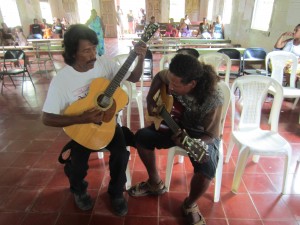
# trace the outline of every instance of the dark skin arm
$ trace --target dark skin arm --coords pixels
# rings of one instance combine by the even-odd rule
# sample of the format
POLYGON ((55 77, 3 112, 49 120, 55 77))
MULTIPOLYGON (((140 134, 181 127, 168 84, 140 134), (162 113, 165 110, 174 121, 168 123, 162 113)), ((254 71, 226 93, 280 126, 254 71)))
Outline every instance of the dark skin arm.
POLYGON ((103 112, 95 108, 94 109, 88 110, 79 115, 73 116, 61 115, 44 112, 43 113, 42 118, 43 124, 47 126, 58 127, 63 127, 72 125, 77 124, 93 123, 98 124, 100 125, 103 117, 103 112))
POLYGON ((134 50, 137 55, 138 59, 138 60, 137 64, 134 69, 131 73, 127 80, 134 83, 139 81, 141 76, 143 73, 143 69, 144 61, 147 49, 147 48, 146 44, 142 43, 139 43, 134 45, 134 50))

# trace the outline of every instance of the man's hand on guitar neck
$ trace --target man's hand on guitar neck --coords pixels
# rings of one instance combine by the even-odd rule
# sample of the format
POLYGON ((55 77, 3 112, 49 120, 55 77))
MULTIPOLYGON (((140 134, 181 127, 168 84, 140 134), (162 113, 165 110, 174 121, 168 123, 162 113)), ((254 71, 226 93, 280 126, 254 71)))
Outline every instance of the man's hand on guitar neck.
POLYGON ((184 148, 183 144, 182 146, 182 141, 186 134, 186 132, 184 130, 180 129, 173 135, 171 136, 173 137, 171 137, 175 144, 180 147, 184 148))
POLYGON ((85 123, 94 123, 100 125, 102 124, 103 116, 104 116, 104 112, 96 108, 94 108, 83 112, 83 114, 81 116, 82 122, 85 123))
POLYGON ((145 43, 141 42, 135 43, 137 42, 132 42, 132 43, 134 46, 134 50, 136 54, 144 59, 146 54, 147 49, 147 45, 145 43))

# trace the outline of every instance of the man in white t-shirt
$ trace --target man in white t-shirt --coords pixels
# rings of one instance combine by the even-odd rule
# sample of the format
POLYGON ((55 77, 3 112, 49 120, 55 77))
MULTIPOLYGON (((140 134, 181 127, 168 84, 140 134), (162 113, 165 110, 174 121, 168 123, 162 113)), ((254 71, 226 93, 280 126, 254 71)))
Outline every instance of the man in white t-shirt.
MULTIPOLYGON (((278 39, 274 46, 275 50, 280 50, 293 53, 294 54, 298 57, 298 61, 297 70, 296 75, 297 73, 296 82, 299 76, 300 78, 300 24, 299 24, 295 27, 293 32, 284 32, 278 39)), ((287 83, 289 86, 290 80, 290 72, 291 62, 288 61, 286 66, 285 69, 284 68, 287 83)))
MULTIPOLYGON (((70 26, 64 37, 64 42, 65 50, 63 54, 64 60, 67 65, 57 73, 50 84, 46 100, 43 109, 43 123, 48 126, 59 127, 65 127, 76 124, 87 124, 91 123, 98 124, 102 124, 103 112, 96 107, 83 112, 79 115, 70 116, 64 114, 65 109, 74 102, 87 96, 90 84, 94 79, 100 77, 111 80, 121 67, 104 56, 98 56, 96 49, 98 42, 97 36, 95 32, 84 25, 80 24, 70 26)), ((129 157, 129 153, 126 148, 128 144, 127 135, 117 123, 112 141, 105 147, 110 151, 109 166, 111 179, 108 188, 108 193, 110 197, 113 210, 116 215, 123 216, 127 214, 128 210, 127 203, 123 195, 124 186, 126 182, 126 169, 129 157)), ((92 210, 93 204, 90 196, 87 192, 88 183, 84 179, 87 175, 89 155, 92 151, 72 140, 63 148, 71 150, 70 156, 66 160, 62 160, 65 165, 64 170, 70 182, 70 189, 74 196, 76 205, 83 210, 92 210)), ((138 82, 143 71, 143 64, 147 47, 144 43, 135 46, 134 50, 138 57, 138 63, 132 72, 127 72, 123 79, 133 82, 138 82)), ((61 153, 60 159, 63 158, 61 153)))

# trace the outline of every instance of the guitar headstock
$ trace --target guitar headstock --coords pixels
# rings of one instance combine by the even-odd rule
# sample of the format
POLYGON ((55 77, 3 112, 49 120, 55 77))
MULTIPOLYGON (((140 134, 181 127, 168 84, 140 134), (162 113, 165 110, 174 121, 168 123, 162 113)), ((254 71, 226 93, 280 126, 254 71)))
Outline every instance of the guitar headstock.
POLYGON ((206 143, 200 139, 194 139, 190 137, 187 135, 185 135, 184 140, 183 138, 182 144, 189 155, 196 161, 201 163, 207 161, 209 157, 208 151, 208 147, 206 143))
POLYGON ((143 33, 141 37, 141 40, 146 43, 147 42, 150 40, 154 33, 158 30, 159 26, 157 23, 152 23, 150 24, 146 27, 145 28, 143 33))

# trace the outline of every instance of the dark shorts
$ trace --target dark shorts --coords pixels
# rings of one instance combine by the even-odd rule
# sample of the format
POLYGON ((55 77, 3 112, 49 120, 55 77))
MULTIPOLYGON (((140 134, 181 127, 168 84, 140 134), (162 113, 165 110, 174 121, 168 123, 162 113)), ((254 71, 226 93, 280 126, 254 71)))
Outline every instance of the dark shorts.
MULTIPOLYGON (((167 149, 176 145, 171 139, 172 133, 171 131, 158 132, 152 124, 151 126, 138 130, 135 136, 136 145, 140 146, 140 147, 154 151, 156 147, 156 149, 167 149)), ((212 144, 208 144, 209 160, 202 163, 196 162, 193 158, 189 157, 192 164, 194 168, 194 173, 201 173, 209 179, 213 179, 215 176, 217 166, 219 158, 219 148, 220 140, 215 138, 212 144)))

